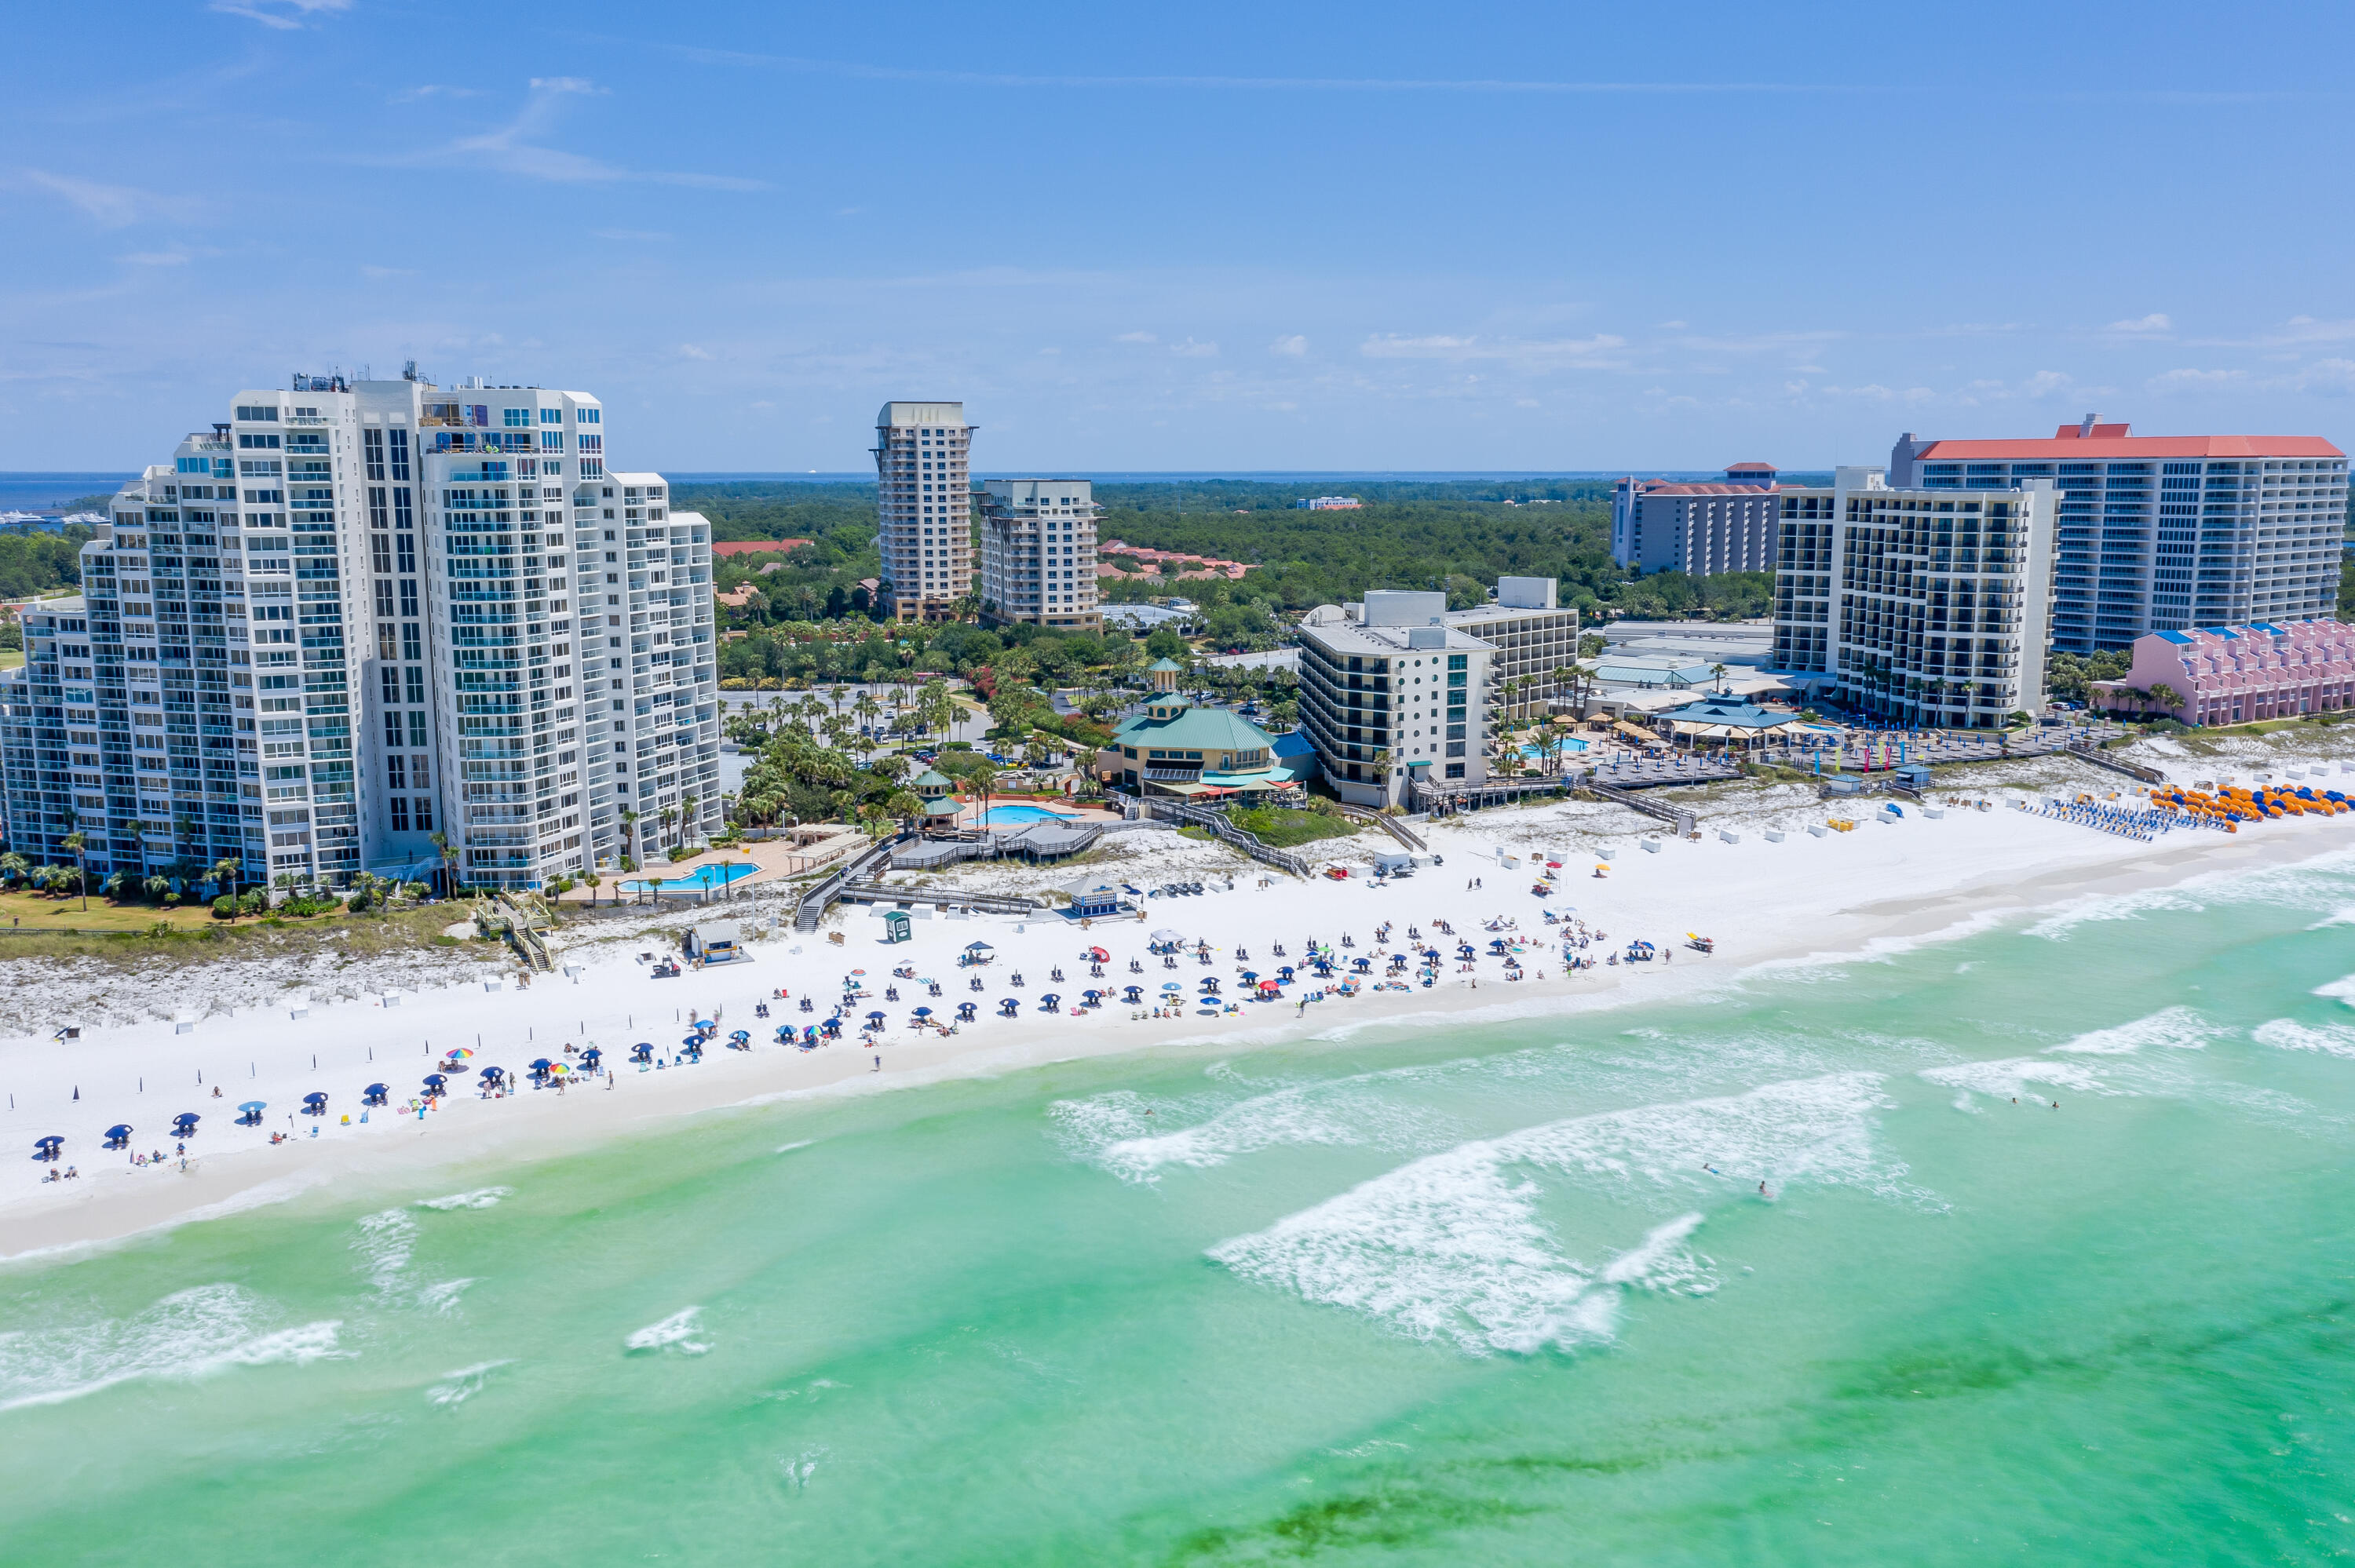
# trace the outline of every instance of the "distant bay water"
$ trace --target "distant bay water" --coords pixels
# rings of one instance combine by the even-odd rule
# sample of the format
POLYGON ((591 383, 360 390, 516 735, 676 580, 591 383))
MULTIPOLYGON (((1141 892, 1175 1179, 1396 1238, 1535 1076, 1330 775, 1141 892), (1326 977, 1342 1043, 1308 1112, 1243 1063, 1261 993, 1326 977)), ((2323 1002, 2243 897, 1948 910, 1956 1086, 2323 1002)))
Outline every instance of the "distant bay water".
POLYGON ((57 512, 68 502, 89 495, 113 492, 136 474, 133 472, 0 471, 0 511, 57 512))

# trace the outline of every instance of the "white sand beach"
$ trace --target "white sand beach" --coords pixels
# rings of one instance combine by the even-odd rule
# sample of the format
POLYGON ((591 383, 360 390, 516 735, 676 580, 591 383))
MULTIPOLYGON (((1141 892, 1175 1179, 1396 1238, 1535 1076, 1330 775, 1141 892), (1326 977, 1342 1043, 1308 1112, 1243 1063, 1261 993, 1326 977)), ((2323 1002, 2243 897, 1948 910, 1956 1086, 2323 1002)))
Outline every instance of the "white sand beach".
MULTIPOLYGON (((410 989, 336 1000, 316 988, 303 1017, 285 994, 197 977, 143 1022, 85 1022, 80 1040, 14 1039, 0 1051, 0 1258, 84 1245, 298 1195, 464 1186, 515 1162, 680 1126, 690 1117, 787 1097, 878 1092, 1072 1057, 1142 1050, 1220 1051, 1481 1013, 1521 1017, 1618 1004, 1726 982, 1751 965, 1873 953, 1974 929, 2015 912, 2355 850, 2355 814, 2266 821, 2232 833, 2185 828, 2145 843, 1996 805, 1876 821, 1877 800, 1841 809, 1801 787, 1721 786, 1702 810, 1703 838, 1640 848, 1652 824, 1617 806, 1575 801, 1480 813, 1422 829, 1443 863, 1391 884, 1275 877, 1221 846, 1156 829, 1109 836, 1084 869, 1145 889, 1184 876, 1204 883, 1203 895, 1140 900, 1141 916, 1080 927, 1058 916, 916 919, 910 942, 890 946, 869 911, 838 907, 815 937, 781 930, 751 943, 748 961, 655 980, 639 955, 672 952, 691 909, 568 928, 559 961, 580 971, 490 986, 490 966, 457 963, 410 989), (1341 957, 1406 951, 1410 926, 1447 951, 1433 985, 1300 1002, 1324 985, 1305 973, 1277 1001, 1141 1020, 1116 991, 1217 977, 1230 998, 1243 991, 1236 971, 1301 963, 1308 943, 1355 942, 1341 957), (472 1086, 481 1065, 510 1069, 593 1043, 612 1076, 483 1099, 472 1086), (1661 960, 1566 972, 1550 913, 1607 935, 1583 951, 1596 960, 1638 938, 1657 945, 1661 960), (841 1040, 808 1051, 774 1043, 775 1029, 820 1022, 854 969, 865 987, 841 1040), (714 1043, 698 1063, 669 1065, 694 1013, 751 1033, 749 1051, 714 1043), (452 1046, 476 1053, 453 1072, 451 1094, 421 1116, 403 1109, 452 1046), (970 1000, 981 1015, 947 1037, 911 1026, 918 1005, 949 1015, 970 1000), (1498 933, 1520 938, 1528 979, 1511 981, 1487 945, 1498 933), (1151 931, 1181 932, 1190 949, 1173 970, 1146 951, 1151 931), (1443 919, 1484 954, 1466 974, 1433 926, 1443 919), (182 1166, 169 1128, 181 1111, 203 1118, 182 1166), (968 972, 957 958, 974 941, 991 943, 993 962, 968 972), (1855 831, 1814 836, 1804 829, 1836 814, 1857 818, 1855 831), (28 1158, 44 1134, 67 1140, 54 1167, 28 1158), (1562 862, 1549 898, 1530 891, 1546 858, 1562 862), (392 1103, 361 1117, 364 1086, 385 1083, 392 1103), (643 1071, 624 1058, 645 1040, 666 1065, 643 1071), (1072 1013, 1089 986, 1114 988, 1105 1007, 1072 1013), (128 1151, 101 1150, 106 1128, 133 1126, 128 1151), (259 1127, 237 1126, 237 1106, 266 1102, 259 1127), (853 1033, 871 1009, 888 1022, 869 1042, 853 1033), (1103 980, 1088 978, 1089 947, 1110 953, 1103 980), (329 1095, 325 1116, 296 1114, 311 1092, 329 1095), (1714 939, 1711 955, 1684 947, 1688 932, 1714 939), (182 1033, 169 1017, 211 1006, 182 1033)), ((2254 741, 2234 755, 2191 755, 2147 742, 2134 753, 2189 782, 2296 765, 2316 784, 2350 785, 2324 732, 2307 734, 2295 756, 2254 741)), ((1957 769, 1929 790, 1929 804, 1966 793, 1993 802, 2129 789, 2128 781, 2067 758, 1998 773, 1957 769)), ((1039 887, 1080 874, 1000 864, 965 867, 926 886, 1039 887)), ((1313 847, 1361 868, 1390 840, 1369 833, 1313 847)), ((774 891, 711 913, 764 921, 783 908, 774 891)), ((78 1015, 59 990, 59 1021, 78 1015)))

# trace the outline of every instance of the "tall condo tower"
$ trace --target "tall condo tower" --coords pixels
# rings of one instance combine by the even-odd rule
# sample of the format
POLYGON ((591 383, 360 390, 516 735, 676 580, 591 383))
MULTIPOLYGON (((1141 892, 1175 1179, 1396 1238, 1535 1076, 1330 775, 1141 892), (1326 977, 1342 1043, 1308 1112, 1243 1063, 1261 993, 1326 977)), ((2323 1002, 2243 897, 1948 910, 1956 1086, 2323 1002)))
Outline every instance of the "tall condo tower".
POLYGON ((2046 439, 1933 440, 1902 435, 1892 450, 1889 484, 1943 491, 2018 488, 2048 477, 2059 491, 2057 551, 2050 630, 2052 649, 2077 654, 2126 647, 2153 630, 2307 620, 2335 612, 2348 493, 2347 456, 2328 440, 2312 437, 2248 436, 2137 437, 2125 423, 2105 424, 2091 414, 2046 439))
POLYGON ((988 480, 980 493, 980 613, 987 625, 1024 622, 1039 626, 1101 630, 1102 618, 1096 599, 1096 549, 1098 508, 1088 480, 988 480))
POLYGON ((0 679, 0 758, 12 846, 50 859, 79 828, 91 870, 201 878, 232 856, 242 884, 347 885, 360 871, 418 879, 445 866, 466 883, 527 887, 645 853, 660 840, 699 839, 719 821, 717 693, 708 525, 698 514, 670 514, 661 476, 606 470, 602 405, 585 393, 296 376, 290 389, 238 392, 228 419, 192 435, 117 495, 110 520, 80 554, 85 593, 27 620, 27 666, 0 679))
POLYGON ((975 427, 965 424, 962 402, 893 402, 886 403, 878 414, 876 448, 883 605, 898 620, 934 620, 954 618, 973 583, 968 503, 970 440, 975 427))

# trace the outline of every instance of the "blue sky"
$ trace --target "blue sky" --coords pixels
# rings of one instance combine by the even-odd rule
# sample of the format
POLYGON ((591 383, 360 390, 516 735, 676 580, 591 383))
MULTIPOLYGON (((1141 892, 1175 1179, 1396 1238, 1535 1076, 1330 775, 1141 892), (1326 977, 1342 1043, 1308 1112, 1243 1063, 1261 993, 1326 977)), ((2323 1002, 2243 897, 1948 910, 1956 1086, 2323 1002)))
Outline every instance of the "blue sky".
POLYGON ((100 469, 157 461, 241 386, 335 368, 581 387, 607 399, 617 461, 681 470, 856 470, 885 397, 964 397, 983 469, 1647 469, 1882 461, 1895 434, 2036 434, 2093 409, 2151 433, 2227 430, 2355 436, 2355 273, 2344 169, 2350 7, 2277 5, 456 5, 432 0, 186 0, 15 13, 0 127, 0 469, 100 469))

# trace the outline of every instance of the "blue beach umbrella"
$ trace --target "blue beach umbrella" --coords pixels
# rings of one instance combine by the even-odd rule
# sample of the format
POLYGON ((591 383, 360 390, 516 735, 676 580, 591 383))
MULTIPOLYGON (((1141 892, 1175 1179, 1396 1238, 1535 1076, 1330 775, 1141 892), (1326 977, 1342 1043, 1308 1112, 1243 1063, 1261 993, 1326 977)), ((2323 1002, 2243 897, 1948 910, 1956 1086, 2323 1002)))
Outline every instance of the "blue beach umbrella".
POLYGON ((107 1146, 111 1148, 121 1148, 125 1146, 128 1139, 133 1128, 126 1124, 119 1124, 109 1128, 106 1133, 107 1146))

